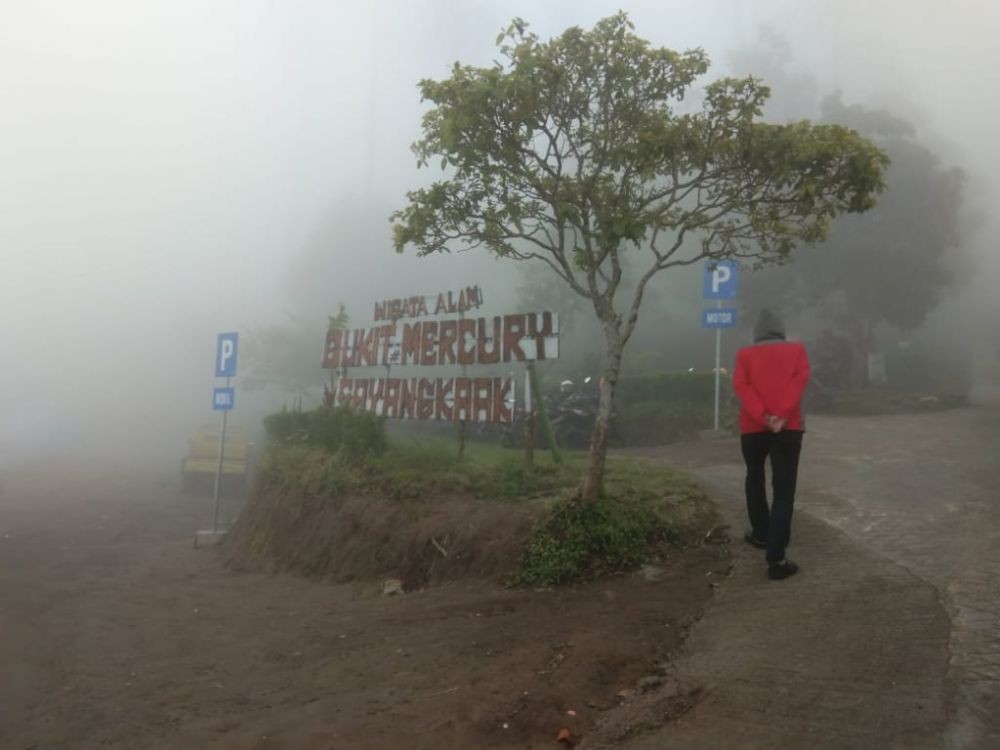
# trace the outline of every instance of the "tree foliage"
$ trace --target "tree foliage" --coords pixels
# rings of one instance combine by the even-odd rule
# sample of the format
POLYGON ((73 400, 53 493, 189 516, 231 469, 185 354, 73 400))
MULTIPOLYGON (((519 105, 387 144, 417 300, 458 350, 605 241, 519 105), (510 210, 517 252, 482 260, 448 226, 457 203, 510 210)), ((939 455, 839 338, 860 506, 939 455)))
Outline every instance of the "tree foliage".
POLYGON ((328 374, 321 367, 317 341, 321 341, 323 333, 313 322, 302 317, 288 313, 284 321, 260 326, 247 330, 243 345, 248 375, 244 380, 244 387, 253 386, 260 388, 273 385, 284 395, 309 401, 316 401, 315 391, 321 390, 328 374))
POLYGON ((921 326, 951 279, 948 255, 958 247, 964 178, 960 170, 943 166, 937 156, 916 138, 914 126, 888 112, 844 105, 838 97, 830 97, 823 102, 823 118, 847 122, 881 145, 893 161, 887 176, 888 190, 875 211, 840 222, 826 242, 826 251, 799 258, 798 272, 803 281, 803 293, 812 299, 824 299, 840 291, 851 316, 869 328, 883 322, 906 331, 921 326))
POLYGON ((791 310, 815 309, 822 319, 839 324, 853 334, 859 351, 868 348, 872 328, 884 323, 903 330, 917 329, 936 306, 944 289, 951 283, 965 218, 965 178, 960 170, 947 167, 919 136, 917 125, 889 110, 844 104, 839 94, 822 98, 814 77, 795 68, 789 43, 780 35, 764 28, 755 44, 732 55, 732 65, 765 73, 776 89, 780 115, 791 118, 817 113, 823 121, 845 124, 880 146, 892 161, 886 173, 887 191, 875 209, 861 216, 848 217, 834 226, 819 251, 799 254, 784 268, 744 277, 742 288, 745 301, 752 306, 764 302, 791 310))
POLYGON ((421 255, 481 247, 500 257, 542 261, 577 294, 589 300, 605 334, 606 351, 601 409, 595 428, 585 498, 595 499, 602 483, 607 423, 624 347, 635 327, 648 283, 659 271, 709 260, 738 257, 756 265, 783 261, 797 245, 822 241, 835 215, 871 209, 882 186, 886 157, 876 146, 841 125, 769 124, 759 120, 769 90, 758 78, 723 78, 706 84, 700 106, 689 104, 688 96, 709 67, 709 57, 700 49, 681 52, 655 47, 635 34, 627 15, 620 13, 599 21, 590 31, 575 26, 544 42, 518 18, 498 38, 500 60, 486 68, 455 64, 448 79, 421 81, 421 97, 431 105, 423 120, 423 138, 413 146, 420 167, 439 162, 447 177, 408 194, 408 204, 393 215, 395 249, 413 245, 421 255), (635 264, 635 284, 619 297, 626 266, 635 264))

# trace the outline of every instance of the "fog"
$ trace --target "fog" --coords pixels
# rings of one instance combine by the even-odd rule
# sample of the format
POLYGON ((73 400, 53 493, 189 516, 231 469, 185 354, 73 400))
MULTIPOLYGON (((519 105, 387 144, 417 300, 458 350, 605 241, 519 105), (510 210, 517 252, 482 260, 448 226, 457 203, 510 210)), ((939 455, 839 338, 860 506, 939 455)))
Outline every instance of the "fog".
MULTIPOLYGON (((210 408, 215 333, 225 330, 251 331, 296 320, 316 328, 316 361, 327 316, 343 301, 357 322, 367 322, 374 300, 479 284, 493 304, 516 303, 521 276, 515 265, 472 253, 424 259, 392 252, 388 214, 402 206, 406 191, 427 182, 436 170, 417 170, 409 146, 418 136, 422 111, 415 83, 423 77, 444 77, 454 61, 489 65, 497 32, 514 16, 524 17, 543 38, 613 13, 622 3, 430 2, 331 3, 327 2, 99 2, 7 2, 0 4, 0 337, 6 354, 0 388, 0 435, 7 454, 51 444, 54 434, 116 453, 142 449, 175 461, 194 426, 213 417, 210 408)), ((976 230, 962 234, 970 265, 927 327, 991 320, 998 311, 990 293, 1000 276, 992 246, 1000 141, 994 135, 1000 85, 1000 10, 986 0, 936 3, 907 0, 704 0, 700 3, 660 1, 626 3, 639 35, 670 48, 704 47, 715 63, 709 77, 759 72, 732 68, 740 50, 754 48, 764 27, 788 41, 788 73, 809 78, 821 97, 839 90, 845 103, 892 111, 912 121, 922 142, 967 174, 966 210, 979 216, 976 230)), ((281 403, 285 393, 237 393, 243 420, 281 403)), ((698 281, 684 274, 662 287, 683 297, 698 281)), ((700 305, 695 288, 683 305, 700 305)))

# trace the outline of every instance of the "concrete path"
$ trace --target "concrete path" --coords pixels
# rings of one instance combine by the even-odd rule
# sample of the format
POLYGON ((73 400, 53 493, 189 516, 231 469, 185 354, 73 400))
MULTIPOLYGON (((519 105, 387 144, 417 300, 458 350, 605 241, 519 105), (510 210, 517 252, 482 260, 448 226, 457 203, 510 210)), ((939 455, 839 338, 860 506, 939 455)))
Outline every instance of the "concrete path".
POLYGON ((864 420, 858 424, 846 419, 820 421, 812 438, 817 459, 807 472, 804 486, 810 512, 862 543, 866 547, 904 566, 939 589, 952 618, 950 676, 958 687, 946 736, 948 748, 1000 748, 1000 409, 980 408, 926 415, 864 420))
POLYGON ((603 747, 613 738, 627 748, 793 747, 810 748, 1000 748, 1000 584, 1000 411, 982 408, 902 417, 811 419, 805 448, 790 556, 803 566, 802 574, 786 582, 769 582, 764 575, 762 553, 743 545, 742 468, 735 439, 652 451, 645 455, 696 472, 723 507, 736 548, 734 575, 722 585, 716 602, 695 629, 662 700, 648 695, 611 717, 586 747, 603 747), (690 710, 666 725, 652 715, 701 685, 705 693, 689 696, 690 710))
MULTIPOLYGON (((803 569, 799 576, 779 583, 766 578, 762 553, 734 540, 734 568, 731 578, 722 584, 711 608, 694 629, 662 701, 655 696, 644 697, 612 718, 585 747, 623 747, 635 750, 670 748, 927 748, 941 748, 946 724, 949 619, 935 588, 899 566, 869 552, 829 526, 803 513, 796 520, 796 559, 803 569), (641 732, 642 725, 656 726, 656 712, 668 709, 675 692, 704 691, 693 698, 691 711, 651 732, 641 732)), ((713 495, 722 501, 731 530, 742 533, 743 519, 736 496, 720 486, 712 486, 713 495)))

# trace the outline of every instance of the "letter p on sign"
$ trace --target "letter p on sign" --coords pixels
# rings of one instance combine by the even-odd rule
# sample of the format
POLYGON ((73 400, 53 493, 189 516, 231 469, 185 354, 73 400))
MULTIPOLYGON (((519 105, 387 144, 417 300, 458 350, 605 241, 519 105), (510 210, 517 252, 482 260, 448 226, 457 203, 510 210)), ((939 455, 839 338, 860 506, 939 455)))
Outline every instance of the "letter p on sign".
POLYGON ((718 294, 721 287, 723 287, 730 280, 732 273, 730 269, 726 266, 718 266, 712 273, 712 289, 713 293, 718 294))
POLYGON ((732 299, 737 296, 738 288, 739 264, 734 261, 710 261, 706 267, 704 279, 704 299, 732 299))
POLYGON ((220 333, 217 340, 216 361, 215 373, 216 377, 233 377, 236 375, 238 351, 238 332, 230 332, 228 333, 220 333))

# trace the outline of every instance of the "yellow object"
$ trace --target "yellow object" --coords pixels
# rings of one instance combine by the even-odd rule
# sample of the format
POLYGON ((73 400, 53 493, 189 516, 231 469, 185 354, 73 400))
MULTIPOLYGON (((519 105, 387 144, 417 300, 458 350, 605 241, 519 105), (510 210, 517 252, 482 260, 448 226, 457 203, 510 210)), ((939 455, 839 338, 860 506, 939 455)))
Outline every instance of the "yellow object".
MULTIPOLYGON (((189 442, 189 455, 184 459, 182 469, 186 480, 195 475, 214 475, 217 469, 220 432, 221 428, 217 425, 202 425, 189 442)), ((244 477, 247 473, 250 445, 246 428, 227 426, 222 471, 223 475, 244 477)))

